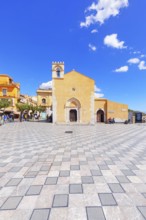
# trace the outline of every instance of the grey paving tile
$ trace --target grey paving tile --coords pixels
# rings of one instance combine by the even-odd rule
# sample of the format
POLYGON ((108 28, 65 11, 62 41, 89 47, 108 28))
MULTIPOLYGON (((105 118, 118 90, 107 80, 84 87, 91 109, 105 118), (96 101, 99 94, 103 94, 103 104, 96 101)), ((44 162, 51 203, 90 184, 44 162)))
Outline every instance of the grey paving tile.
POLYGON ((105 206, 113 206, 117 205, 117 203, 112 194, 108 193, 99 193, 99 197, 102 205, 105 206))
POLYGON ((70 158, 63 158, 62 161, 65 162, 69 162, 70 160, 70 158))
POLYGON ((93 184, 94 182, 93 177, 91 176, 83 176, 81 177, 82 183, 83 184, 93 184))
POLYGON ((27 196, 34 195, 39 195, 42 189, 42 185, 34 185, 30 186, 30 188, 28 190, 26 194, 27 196))
POLYGON ((5 172, 0 172, 0 179, 3 175, 4 177, 5 172))
POLYGON ((127 167, 131 170, 139 170, 139 168, 135 165, 127 165, 127 167))
POLYGON ((23 168, 21 167, 14 167, 10 169, 9 172, 18 172, 23 168))
POLYGON ((124 193, 125 192, 121 185, 117 183, 110 183, 108 184, 113 193, 124 193))
POLYGON ((16 158, 12 160, 11 163, 19 163, 21 160, 22 159, 16 158))
POLYGON ((30 167, 35 163, 31 162, 28 162, 24 164, 24 167, 30 167))
POLYGON ((5 167, 7 164, 8 163, 0 163, 0 167, 5 167))
POLYGON ((59 176, 62 177, 66 177, 70 176, 70 171, 68 170, 62 170, 61 172, 60 170, 59 176))
POLYGON ((145 198, 146 198, 146 193, 142 193, 145 198))
POLYGON ((40 171, 49 171, 51 166, 45 166, 45 165, 41 167, 40 171))
POLYGON ((93 176, 102 176, 102 174, 100 170, 91 170, 92 177, 93 176))
POLYGON ((98 165, 100 170, 109 170, 109 167, 106 165, 98 165))
POLYGON ((12 210, 17 208, 23 197, 19 196, 15 197, 9 197, 4 203, 1 208, 1 210, 12 210))
POLYGON ((80 166, 78 165, 71 165, 70 168, 70 170, 80 170, 80 166))
POLYGON ((58 177, 47 177, 46 182, 45 180, 45 185, 56 185, 58 180, 58 177))
POLYGON ((120 170, 122 171, 124 175, 129 176, 135 176, 135 173, 131 170, 120 170))
POLYGON ((54 195, 53 204, 52 205, 54 208, 57 207, 55 208, 60 207, 68 207, 68 203, 69 197, 67 194, 56 194, 58 195, 54 195))
POLYGON ((87 219, 90 220, 106 220, 104 215, 102 207, 98 207, 97 206, 93 207, 86 207, 87 219))
POLYGON ((82 184, 70 184, 69 187, 69 193, 72 194, 78 194, 83 193, 83 191, 82 184))
POLYGON ((137 207, 140 212, 145 219, 146 219, 146 206, 139 206, 137 207))
POLYGON ((13 178, 5 185, 8 186, 17 186, 22 180, 22 178, 13 178))
POLYGON ((104 162, 108 165, 114 165, 116 163, 112 162, 114 161, 108 160, 104 162))
POLYGON ((87 159, 86 157, 87 161, 94 161, 94 158, 92 157, 87 157, 87 159))
POLYGON ((54 163, 53 161, 53 166, 59 166, 63 163, 60 161, 55 161, 54 163))
POLYGON ((35 178, 37 176, 38 172, 36 171, 30 171, 25 174, 25 178, 35 178))
POLYGON ((125 176, 116 176, 117 180, 121 183, 129 183, 130 182, 128 178, 125 176))
POLYGON ((87 165, 88 164, 87 161, 80 161, 80 163, 79 161, 80 165, 87 165))
POLYGON ((32 214, 30 220, 49 220, 50 210, 52 209, 34 209, 32 214))

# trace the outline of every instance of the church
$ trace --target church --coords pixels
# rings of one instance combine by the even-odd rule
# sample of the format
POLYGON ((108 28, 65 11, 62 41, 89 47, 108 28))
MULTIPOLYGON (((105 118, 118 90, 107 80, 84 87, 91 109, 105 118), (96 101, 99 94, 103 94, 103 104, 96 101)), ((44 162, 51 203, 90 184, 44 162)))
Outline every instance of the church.
POLYGON ((53 124, 67 124, 71 123, 86 124, 93 124, 102 122, 106 123, 109 118, 114 118, 118 122, 123 122, 128 119, 128 105, 111 101, 104 98, 95 98, 95 81, 88 77, 83 74, 73 70, 67 73, 64 72, 64 62, 52 62, 52 86, 48 89, 37 89, 37 104, 46 107, 46 111, 48 115, 52 114, 53 124))

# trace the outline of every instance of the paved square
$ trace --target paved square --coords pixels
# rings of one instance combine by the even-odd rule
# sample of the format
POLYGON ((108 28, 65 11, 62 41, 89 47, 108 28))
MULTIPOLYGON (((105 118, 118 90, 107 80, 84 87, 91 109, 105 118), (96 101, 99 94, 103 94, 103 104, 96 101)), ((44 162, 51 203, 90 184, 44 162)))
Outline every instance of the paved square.
POLYGON ((117 124, 77 125, 56 125, 40 122, 15 122, 13 123, 8 123, 0 127, 0 219, 15 220, 53 220, 57 219, 70 220, 111 220, 118 219, 122 220, 129 219, 143 220, 146 219, 146 124, 117 124), (72 133, 65 132, 72 131, 72 133))

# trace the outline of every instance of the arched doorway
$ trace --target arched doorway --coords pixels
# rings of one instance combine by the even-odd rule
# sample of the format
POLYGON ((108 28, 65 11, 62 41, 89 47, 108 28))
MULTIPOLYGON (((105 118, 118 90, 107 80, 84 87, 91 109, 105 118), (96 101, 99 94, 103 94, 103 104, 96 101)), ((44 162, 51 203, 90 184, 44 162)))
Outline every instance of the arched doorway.
POLYGON ((100 109, 100 110, 97 111, 97 122, 104 122, 104 111, 100 109))
POLYGON ((66 121, 67 123, 72 122, 80 122, 80 110, 81 106, 79 100, 76 99, 76 98, 73 98, 69 99, 66 103, 65 110, 66 108, 66 121))
POLYGON ((71 109, 69 114, 70 120, 70 122, 76 122, 77 120, 77 110, 75 109, 71 109))

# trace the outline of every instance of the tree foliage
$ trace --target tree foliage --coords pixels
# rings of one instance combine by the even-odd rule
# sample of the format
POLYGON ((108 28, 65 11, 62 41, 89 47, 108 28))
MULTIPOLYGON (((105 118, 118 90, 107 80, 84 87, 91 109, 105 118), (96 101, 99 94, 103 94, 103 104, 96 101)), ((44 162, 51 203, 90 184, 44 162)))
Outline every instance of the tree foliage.
POLYGON ((41 112, 45 111, 45 108, 41 106, 34 106, 30 104, 27 104, 19 103, 17 104, 16 105, 16 106, 19 112, 20 110, 21 114, 23 111, 30 111, 31 109, 32 113, 38 112, 36 111, 41 112))
POLYGON ((8 99, 0 99, 0 109, 4 109, 10 106, 11 105, 11 101, 8 99))

